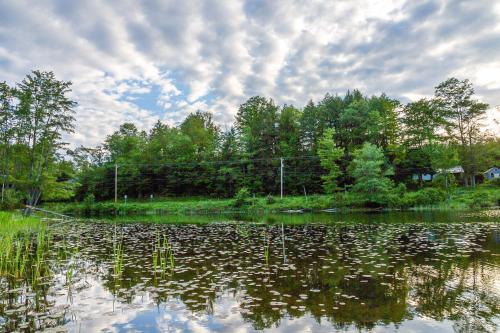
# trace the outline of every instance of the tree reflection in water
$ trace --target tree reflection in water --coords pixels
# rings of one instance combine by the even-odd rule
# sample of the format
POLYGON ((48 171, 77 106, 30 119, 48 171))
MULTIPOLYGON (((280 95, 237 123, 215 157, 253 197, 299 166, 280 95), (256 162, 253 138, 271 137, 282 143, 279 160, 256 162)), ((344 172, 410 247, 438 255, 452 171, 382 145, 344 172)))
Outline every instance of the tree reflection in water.
POLYGON ((383 325, 399 326, 410 320, 450 321, 453 330, 460 332, 479 331, 493 331, 498 330, 500 294, 498 282, 500 274, 500 248, 498 244, 499 225, 492 223, 459 223, 435 224, 413 223, 343 223, 298 225, 258 224, 245 222, 190 225, 152 224, 118 224, 123 246, 123 266, 121 274, 114 274, 113 245, 115 226, 101 223, 69 224, 51 230, 50 246, 46 247, 44 275, 37 279, 15 279, 7 275, 1 277, 0 308, 0 328, 8 331, 19 329, 28 331, 62 326, 77 331, 87 308, 79 294, 92 287, 93 297, 105 299, 105 293, 112 293, 114 306, 131 304, 133 313, 148 310, 146 304, 155 303, 158 311, 173 300, 179 300, 192 315, 203 314, 216 318, 225 299, 232 299, 239 306, 226 311, 239 314, 240 321, 248 323, 256 330, 276 327, 307 315, 313 318, 322 326, 340 330, 349 328, 364 331, 383 325), (161 273, 153 264, 153 254, 158 234, 168 242, 175 258, 175 267, 161 273))

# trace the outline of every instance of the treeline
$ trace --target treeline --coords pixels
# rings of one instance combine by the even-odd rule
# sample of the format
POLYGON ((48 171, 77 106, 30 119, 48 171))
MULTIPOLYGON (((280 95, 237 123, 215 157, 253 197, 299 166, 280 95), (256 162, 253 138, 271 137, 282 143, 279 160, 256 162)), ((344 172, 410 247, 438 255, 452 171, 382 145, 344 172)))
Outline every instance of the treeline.
POLYGON ((197 196, 232 197, 242 190, 255 195, 279 195, 282 160, 285 195, 347 192, 354 193, 367 204, 384 204, 394 195, 424 186, 422 174, 442 172, 433 185, 448 188, 457 180, 445 171, 460 164, 465 172, 459 180, 466 186, 475 186, 477 174, 500 163, 500 142, 497 137, 487 137, 480 124, 488 105, 475 100, 472 83, 451 78, 435 87, 435 97, 404 104, 385 95, 367 96, 357 90, 349 91, 343 96, 328 94, 318 103, 311 101, 302 109, 289 105, 278 106, 272 100, 257 96, 249 99, 239 107, 233 127, 224 130, 215 123, 210 113, 200 111, 190 114, 177 126, 169 126, 159 121, 149 131, 141 131, 133 123, 125 123, 96 148, 81 147, 62 153, 61 133, 72 131, 74 102, 68 99, 70 83, 56 80, 52 73, 35 71, 14 87, 2 84, 1 144, 2 168, 2 200, 13 197, 35 204, 41 194, 42 200, 63 200, 74 197, 78 200, 106 200, 115 197, 115 168, 117 168, 118 197, 143 198, 163 196, 197 196))
POLYGON ((153 196, 198 196, 233 197, 241 188, 255 195, 276 195, 280 194, 281 158, 283 162, 285 195, 352 191, 367 203, 386 204, 391 195, 399 195, 401 191, 423 186, 422 174, 441 171, 443 188, 449 187, 456 178, 447 176, 447 169, 461 164, 464 169, 463 184, 474 186, 477 173, 498 163, 500 142, 494 138, 487 139, 479 124, 489 106, 475 100, 473 88, 468 80, 461 81, 452 78, 436 87, 434 98, 421 100, 405 105, 385 95, 367 97, 357 90, 349 91, 343 96, 327 94, 319 103, 309 102, 302 110, 290 105, 278 106, 272 100, 257 96, 249 99, 239 107, 233 127, 225 131, 215 124, 210 113, 198 111, 187 116, 179 126, 171 127, 158 121, 149 131, 140 131, 134 124, 125 123, 100 146, 95 148, 79 148, 71 152, 79 171, 77 198, 81 200, 91 193, 96 200, 112 199, 114 195, 115 165, 118 169, 118 198, 147 198, 153 196), (412 175, 419 175, 418 181, 412 180, 412 175))

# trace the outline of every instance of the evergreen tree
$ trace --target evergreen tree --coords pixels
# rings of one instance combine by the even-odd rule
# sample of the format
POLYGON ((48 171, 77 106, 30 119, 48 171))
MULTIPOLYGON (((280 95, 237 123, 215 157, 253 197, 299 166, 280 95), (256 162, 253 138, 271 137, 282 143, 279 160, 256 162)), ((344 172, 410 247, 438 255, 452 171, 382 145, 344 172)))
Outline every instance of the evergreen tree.
POLYGON ((355 180, 353 187, 353 191, 358 194, 361 201, 369 205, 387 205, 393 185, 392 181, 387 177, 392 174, 392 169, 386 165, 384 155, 382 149, 370 143, 366 143, 354 152, 354 158, 351 165, 352 171, 352 175, 355 180))

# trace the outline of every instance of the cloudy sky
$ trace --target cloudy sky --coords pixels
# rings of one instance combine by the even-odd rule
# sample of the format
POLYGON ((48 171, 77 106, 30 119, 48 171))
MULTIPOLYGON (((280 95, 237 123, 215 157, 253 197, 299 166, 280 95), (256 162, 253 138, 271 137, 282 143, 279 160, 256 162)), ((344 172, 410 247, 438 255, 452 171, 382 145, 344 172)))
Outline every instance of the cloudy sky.
POLYGON ((213 112, 218 123, 229 125, 240 103, 255 94, 271 97, 279 104, 286 103, 301 107, 310 99, 317 101, 327 92, 343 94, 347 89, 357 88, 368 94, 385 93, 404 102, 431 95, 435 85, 449 77, 468 78, 474 83, 478 97, 490 104, 489 121, 500 117, 496 106, 500 105, 500 2, 488 0, 459 1, 455 0, 406 1, 388 0, 357 1, 351 0, 249 1, 166 1, 104 1, 96 0, 74 1, 48 1, 0 0, 0 81, 18 82, 32 69, 53 70, 58 78, 73 81, 73 97, 79 104, 77 112, 77 132, 67 139, 74 144, 95 145, 125 121, 134 121, 142 128, 147 128, 158 119, 173 124, 179 123, 188 113, 199 109, 213 112))

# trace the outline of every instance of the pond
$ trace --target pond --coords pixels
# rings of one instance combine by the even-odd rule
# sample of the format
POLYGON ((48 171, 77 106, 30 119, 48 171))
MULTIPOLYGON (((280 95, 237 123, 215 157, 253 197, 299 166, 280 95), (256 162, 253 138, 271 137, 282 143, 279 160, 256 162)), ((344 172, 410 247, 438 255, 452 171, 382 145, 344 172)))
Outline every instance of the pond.
POLYGON ((287 215, 226 217, 222 216, 199 217, 140 217, 120 218, 109 221, 52 222, 44 233, 12 241, 12 251, 0 261, 0 331, 141 332, 383 332, 496 332, 500 326, 500 210, 474 213, 410 213, 287 215))

